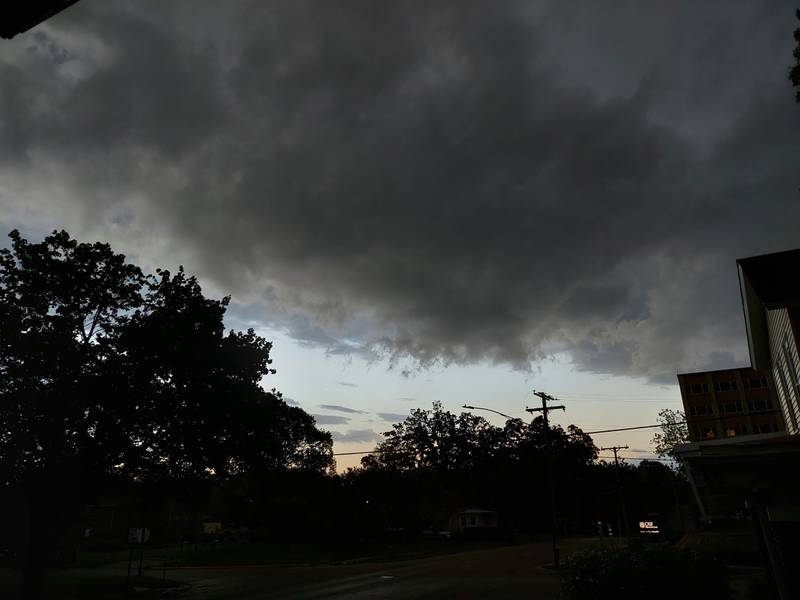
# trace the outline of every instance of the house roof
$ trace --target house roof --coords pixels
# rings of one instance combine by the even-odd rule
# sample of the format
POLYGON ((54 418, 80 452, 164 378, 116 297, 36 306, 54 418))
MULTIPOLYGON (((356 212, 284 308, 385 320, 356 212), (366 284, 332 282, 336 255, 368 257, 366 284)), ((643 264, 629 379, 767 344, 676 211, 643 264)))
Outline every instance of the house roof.
POLYGON ((79 0, 7 0, 0 11, 0 37, 9 39, 20 33, 25 32, 73 4, 79 0))
POLYGON ((734 373, 744 371, 752 371, 755 373, 762 373, 757 369, 755 369, 748 365, 744 366, 739 366, 722 369, 708 370, 702 371, 680 372, 676 373, 678 377, 685 376, 715 374, 730 372, 734 373))
POLYGON ((789 452, 800 452, 800 436, 788 435, 784 432, 757 434, 700 441, 677 445, 674 452, 682 459, 711 458, 719 458, 779 454, 785 454, 789 452))
POLYGON ((747 277, 761 303, 768 309, 778 308, 800 304, 800 279, 797 275, 800 264, 800 249, 779 252, 745 258, 737 260, 740 269, 747 277))

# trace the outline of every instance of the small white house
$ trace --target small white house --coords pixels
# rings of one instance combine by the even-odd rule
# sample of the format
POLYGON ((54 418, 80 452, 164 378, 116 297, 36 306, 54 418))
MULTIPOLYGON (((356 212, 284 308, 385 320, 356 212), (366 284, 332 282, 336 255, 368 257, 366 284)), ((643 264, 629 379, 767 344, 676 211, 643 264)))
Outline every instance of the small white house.
POLYGON ((202 524, 202 533, 206 535, 220 534, 223 530, 222 522, 210 521, 203 521, 202 524))
POLYGON ((496 530, 498 526, 498 520, 496 511, 477 509, 465 509, 453 514, 450 518, 449 525, 450 532, 460 534, 479 531, 496 530))

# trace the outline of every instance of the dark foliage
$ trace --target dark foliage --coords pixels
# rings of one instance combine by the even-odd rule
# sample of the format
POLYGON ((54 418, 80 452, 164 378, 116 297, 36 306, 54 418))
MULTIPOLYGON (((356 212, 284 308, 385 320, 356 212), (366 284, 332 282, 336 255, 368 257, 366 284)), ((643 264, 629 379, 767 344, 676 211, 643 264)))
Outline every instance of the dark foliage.
MULTIPOLYGON (((389 529, 415 530, 444 528, 453 511, 474 507, 498 511, 503 529, 508 533, 541 532, 550 529, 549 497, 545 467, 543 419, 537 417, 530 424, 518 419, 508 420, 504 427, 495 427, 481 417, 470 413, 452 414, 436 403, 431 410, 416 409, 404 422, 396 424, 373 454, 362 459, 362 468, 349 471, 343 478, 348 492, 365 499, 364 511, 373 525, 389 529)), ((596 463, 597 449, 590 437, 573 425, 565 429, 555 425, 550 432, 559 509, 559 526, 566 533, 588 534, 596 531, 596 521, 613 522, 616 530, 619 505, 613 467, 596 463)), ((678 496, 684 493, 684 482, 670 468, 658 463, 646 462, 637 467, 622 465, 622 479, 631 520, 653 513, 674 514, 678 496)))
MULTIPOLYGON (((316 429, 312 416, 284 402, 278 393, 263 391, 259 382, 271 372, 270 343, 251 331, 225 333, 223 318, 228 301, 205 298, 195 277, 160 270, 147 276, 104 243, 80 244, 63 231, 55 232, 40 243, 30 243, 14 230, 11 248, 0 250, 0 452, 0 474, 6 487, 19 486, 24 492, 29 519, 27 556, 32 570, 44 562, 44 547, 59 536, 96 482, 109 475, 144 480, 239 476, 254 471, 278 471, 298 467, 321 471, 333 467, 331 435, 316 429)), ((28 595, 34 598, 42 582, 30 583, 38 574, 30 572, 28 595)))
POLYGON ((723 566, 710 556, 696 551, 659 544, 655 545, 633 545, 627 547, 605 546, 596 546, 572 556, 567 560, 562 572, 562 597, 566 600, 639 600, 646 597, 650 600, 697 599, 716 598, 721 600, 730 597, 723 566))

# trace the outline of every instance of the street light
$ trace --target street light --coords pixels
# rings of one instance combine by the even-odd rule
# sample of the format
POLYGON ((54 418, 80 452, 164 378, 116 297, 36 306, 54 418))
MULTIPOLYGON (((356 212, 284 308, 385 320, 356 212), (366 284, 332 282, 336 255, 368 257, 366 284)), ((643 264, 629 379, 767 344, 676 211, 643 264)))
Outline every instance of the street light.
MULTIPOLYGON (((548 411, 558 409, 565 410, 564 405, 554 406, 548 406, 546 401, 555 399, 546 394, 533 392, 542 399, 542 408, 525 408, 529 412, 542 412, 544 420, 545 454, 551 501, 551 506, 553 525, 552 537, 553 557, 554 568, 558 569, 560 565, 558 543, 558 533, 556 499, 550 443, 549 436, 549 428, 548 411)), ((463 408, 475 410, 486 410, 501 415, 509 420, 518 419, 517 417, 512 417, 501 412, 488 408, 463 405, 463 408)))
POLYGON ((463 405, 462 408, 473 410, 482 410, 492 412, 502 416, 509 420, 518 419, 520 417, 513 417, 501 412, 490 408, 473 406, 467 405, 463 405))

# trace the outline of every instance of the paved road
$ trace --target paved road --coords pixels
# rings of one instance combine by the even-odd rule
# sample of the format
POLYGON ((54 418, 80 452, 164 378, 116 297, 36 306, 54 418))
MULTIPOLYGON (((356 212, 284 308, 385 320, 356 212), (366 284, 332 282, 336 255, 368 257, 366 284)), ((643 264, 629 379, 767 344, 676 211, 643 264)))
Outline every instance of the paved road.
POLYGON ((254 600, 371 599, 492 599, 531 598, 544 600, 558 598, 558 584, 554 573, 542 567, 550 557, 550 544, 542 543, 488 549, 457 554, 388 563, 369 563, 349 565, 289 566, 264 566, 229 568, 197 568, 169 569, 168 578, 190 583, 192 588, 187 597, 198 600, 218 600, 224 598, 238 598, 254 600))

